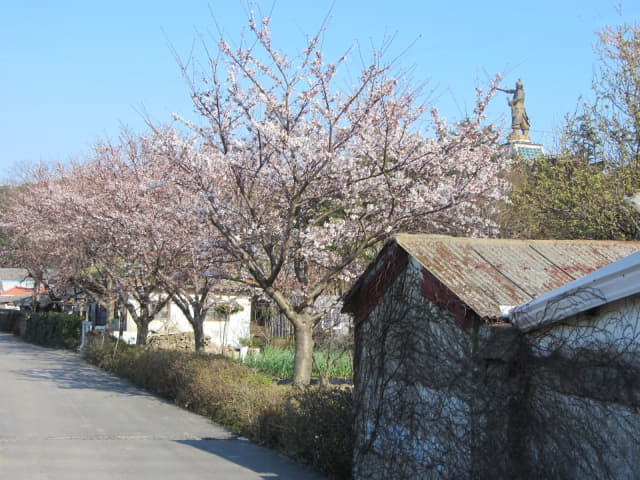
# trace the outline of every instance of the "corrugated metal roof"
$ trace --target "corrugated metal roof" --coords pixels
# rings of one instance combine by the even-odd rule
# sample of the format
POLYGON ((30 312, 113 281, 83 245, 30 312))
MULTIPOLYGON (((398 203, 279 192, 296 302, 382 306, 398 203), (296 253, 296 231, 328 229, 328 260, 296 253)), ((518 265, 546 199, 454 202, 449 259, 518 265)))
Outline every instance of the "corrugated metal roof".
POLYGON ((395 241, 482 318, 497 319, 501 317, 500 306, 517 306, 628 255, 640 249, 640 242, 573 240, 533 240, 481 239, 412 234, 400 234, 395 236, 395 241))
POLYGON ((640 250, 619 260, 603 267, 583 277, 544 294, 510 311, 508 316, 512 324, 524 331, 530 331, 541 326, 556 322, 585 311, 640 293, 640 250))

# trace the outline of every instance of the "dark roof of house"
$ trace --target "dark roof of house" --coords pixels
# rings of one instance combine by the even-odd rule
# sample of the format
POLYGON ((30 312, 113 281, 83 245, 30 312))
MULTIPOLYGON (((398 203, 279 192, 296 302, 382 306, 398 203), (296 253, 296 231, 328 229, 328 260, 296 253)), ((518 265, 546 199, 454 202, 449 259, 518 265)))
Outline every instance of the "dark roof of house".
MULTIPOLYGON (((466 238, 417 234, 398 234, 386 245, 384 250, 397 246, 404 250, 460 300, 482 318, 498 320, 504 316, 501 307, 517 306, 622 258, 640 249, 640 242, 573 240, 527 240, 466 238)), ((389 258, 381 254, 360 278, 345 297, 346 311, 355 311, 357 306, 348 304, 353 302, 359 289, 364 288, 373 272, 380 268, 375 265, 389 258)))
POLYGON ((27 269, 21 268, 0 268, 0 281, 5 280, 11 280, 20 281, 24 280, 29 277, 29 273, 28 273, 27 269))

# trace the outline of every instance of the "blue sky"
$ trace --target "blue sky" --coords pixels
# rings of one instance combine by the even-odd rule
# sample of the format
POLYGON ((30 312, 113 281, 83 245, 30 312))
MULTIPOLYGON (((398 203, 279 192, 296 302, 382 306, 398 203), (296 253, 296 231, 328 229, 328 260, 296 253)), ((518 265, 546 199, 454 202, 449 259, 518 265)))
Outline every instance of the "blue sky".
MULTIPOLYGON (((191 110, 188 92, 168 44, 185 58, 193 51, 198 59, 202 57, 196 35, 216 32, 213 17, 231 40, 236 42, 246 23, 247 2, 239 0, 186 0, 178 1, 117 0, 103 1, 79 0, 4 0, 0 12, 0 181, 18 178, 23 166, 41 162, 62 162, 83 156, 95 140, 116 137, 123 125, 139 133, 145 130, 143 111, 157 122, 171 122, 172 111, 189 117, 191 110)), ((497 1, 359 0, 272 0, 260 2, 262 12, 272 12, 272 28, 275 44, 295 54, 301 47, 306 35, 315 33, 327 14, 331 16, 324 42, 328 60, 336 58, 355 42, 366 52, 389 35, 395 35, 389 56, 404 52, 399 61, 417 82, 428 81, 426 89, 434 91, 428 99, 450 120, 461 119, 472 110, 476 85, 484 85, 496 72, 504 75, 503 87, 510 88, 522 77, 527 95, 526 107, 531 121, 531 140, 552 147, 553 133, 561 124, 565 114, 574 111, 580 96, 589 97, 595 58, 596 31, 608 24, 634 23, 640 21, 640 1, 580 0, 497 1)), ((504 94, 495 98, 489 110, 490 120, 506 126, 509 113, 504 94)))

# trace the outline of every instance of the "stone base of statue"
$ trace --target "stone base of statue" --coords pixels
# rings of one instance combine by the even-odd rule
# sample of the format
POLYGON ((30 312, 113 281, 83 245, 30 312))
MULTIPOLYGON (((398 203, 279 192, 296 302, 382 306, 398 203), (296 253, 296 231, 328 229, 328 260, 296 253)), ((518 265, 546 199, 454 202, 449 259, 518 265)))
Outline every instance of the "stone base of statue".
POLYGON ((529 135, 527 134, 520 133, 516 131, 513 131, 508 135, 507 140, 509 143, 518 142, 525 142, 530 143, 531 141, 529 135))
POLYGON ((544 149, 542 145, 534 143, 527 141, 518 140, 512 141, 509 136, 507 146, 508 150, 509 148, 510 153, 521 158, 525 160, 534 160, 540 157, 544 156, 544 149))

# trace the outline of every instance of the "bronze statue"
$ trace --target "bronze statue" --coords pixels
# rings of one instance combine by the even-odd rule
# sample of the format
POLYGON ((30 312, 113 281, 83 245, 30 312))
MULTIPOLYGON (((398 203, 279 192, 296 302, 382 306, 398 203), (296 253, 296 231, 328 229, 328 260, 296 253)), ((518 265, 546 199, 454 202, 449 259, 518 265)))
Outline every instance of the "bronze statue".
POLYGON ((508 103, 511 108, 512 118, 512 131, 507 140, 524 140, 529 141, 529 137, 528 134, 530 127, 529 119, 524 106, 525 94, 522 81, 518 79, 515 89, 497 89, 499 90, 513 95, 512 99, 507 99, 508 103), (518 133, 519 129, 522 133, 518 133))

